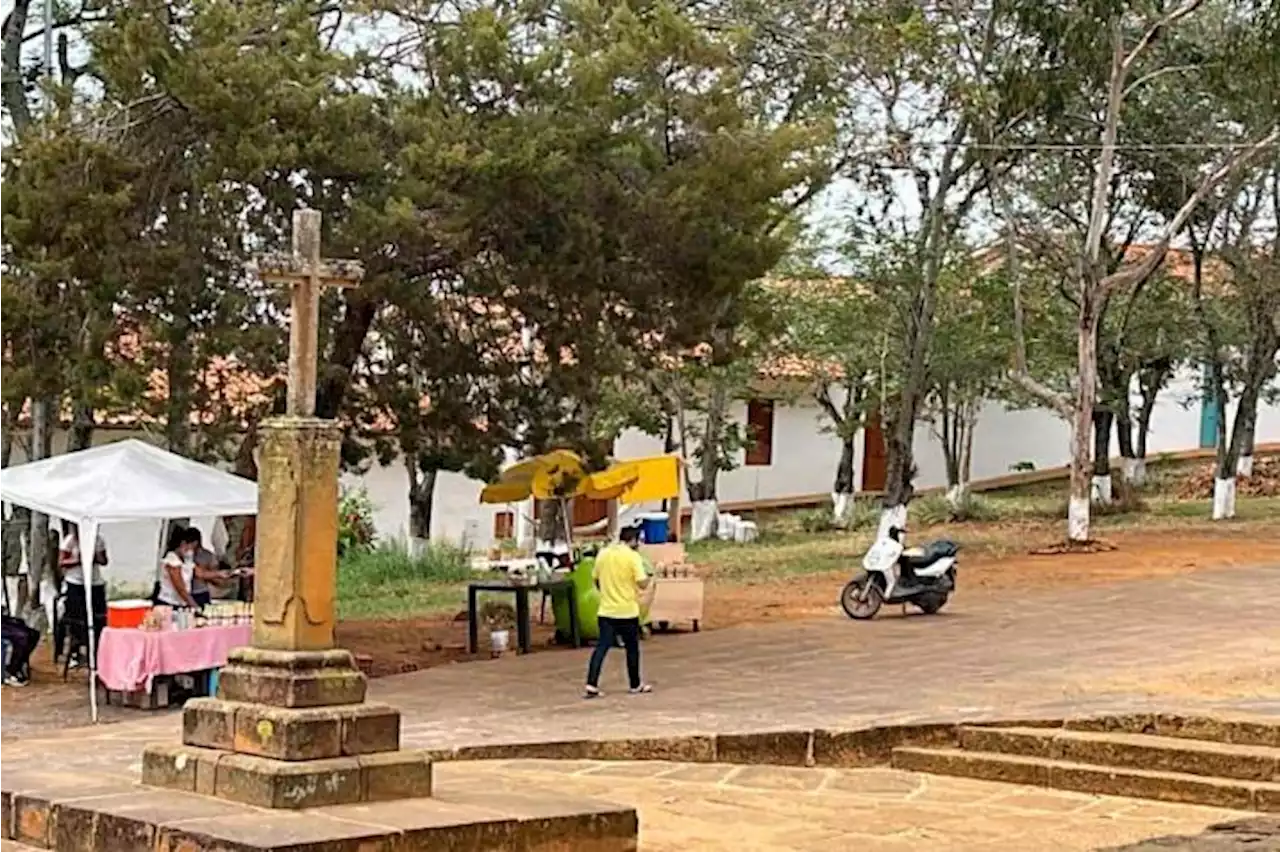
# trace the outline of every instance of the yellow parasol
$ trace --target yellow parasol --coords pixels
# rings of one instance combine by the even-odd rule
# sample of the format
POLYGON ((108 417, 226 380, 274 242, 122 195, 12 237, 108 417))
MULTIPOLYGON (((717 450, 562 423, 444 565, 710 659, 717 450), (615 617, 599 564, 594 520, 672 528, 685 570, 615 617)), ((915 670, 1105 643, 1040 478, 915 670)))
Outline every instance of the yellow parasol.
POLYGON ((543 499, 583 497, 602 500, 618 499, 631 503, 676 497, 679 491, 678 458, 674 455, 622 461, 601 472, 588 473, 581 458, 571 451, 559 450, 522 461, 509 468, 483 489, 480 497, 481 503, 492 504, 516 503, 531 497, 543 499))

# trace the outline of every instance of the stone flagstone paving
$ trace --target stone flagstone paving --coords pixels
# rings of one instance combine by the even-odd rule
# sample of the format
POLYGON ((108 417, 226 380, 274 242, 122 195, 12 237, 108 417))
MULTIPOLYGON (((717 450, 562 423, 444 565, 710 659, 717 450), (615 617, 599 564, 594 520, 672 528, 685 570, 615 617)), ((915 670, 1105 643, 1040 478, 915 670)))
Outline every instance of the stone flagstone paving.
POLYGON ((815 852, 905 852, 909 850, 974 850, 978 852, 1075 852, 1134 842, 1158 834, 1198 834, 1211 823, 1248 818, 1239 812, 1089 795, 881 769, 841 770, 664 763, 600 763, 581 761, 505 761, 442 766, 440 779, 498 791, 539 789, 605 799, 636 807, 640 812, 642 852, 749 852, 753 850, 803 850, 815 852))

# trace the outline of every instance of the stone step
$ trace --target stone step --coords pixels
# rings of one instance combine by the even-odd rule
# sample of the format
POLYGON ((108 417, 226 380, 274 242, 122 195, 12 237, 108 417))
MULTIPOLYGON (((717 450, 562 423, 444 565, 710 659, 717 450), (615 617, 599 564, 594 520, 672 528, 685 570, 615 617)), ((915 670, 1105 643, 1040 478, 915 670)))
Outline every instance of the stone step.
POLYGON ((893 750, 891 764, 896 769, 1027 785, 1094 794, 1120 796, 1266 812, 1280 812, 1280 783, 1212 778, 1197 775, 1130 768, 1101 766, 1040 757, 1002 754, 947 748, 920 748, 900 747, 893 750))
POLYGON ((959 732, 959 744, 965 750, 1046 758, 1081 764, 1122 767, 1249 781, 1280 782, 1280 748, 1118 732, 1083 731, 1045 728, 993 727, 962 727, 959 732))
POLYGON ((1280 719, 1254 715, 1220 716, 1204 716, 1169 714, 1129 714, 1114 716, 1067 720, 1062 727, 1070 730, 1142 734, 1244 745, 1253 745, 1280 748, 1280 719))

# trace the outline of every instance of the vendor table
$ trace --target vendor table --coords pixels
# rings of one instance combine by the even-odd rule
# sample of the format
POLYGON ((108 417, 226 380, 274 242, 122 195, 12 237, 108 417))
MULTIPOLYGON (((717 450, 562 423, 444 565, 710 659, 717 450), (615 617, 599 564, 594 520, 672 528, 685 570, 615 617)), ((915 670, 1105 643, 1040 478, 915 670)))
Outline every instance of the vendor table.
POLYGON ((98 677, 107 689, 122 692, 150 691, 153 679, 158 676, 188 673, 220 668, 226 664, 230 649, 251 645, 252 625, 211 626, 181 630, 149 631, 138 629, 107 628, 103 630, 97 653, 98 677))
POLYGON ((578 627, 576 598, 571 579, 565 578, 535 585, 513 583, 508 580, 476 581, 468 584, 468 653, 475 653, 478 648, 478 593, 484 592, 513 593, 516 599, 516 618, 518 649, 520 654, 530 653, 531 639, 531 615, 529 603, 530 591, 540 591, 548 595, 557 590, 566 590, 570 610, 571 638, 574 648, 583 647, 578 627))

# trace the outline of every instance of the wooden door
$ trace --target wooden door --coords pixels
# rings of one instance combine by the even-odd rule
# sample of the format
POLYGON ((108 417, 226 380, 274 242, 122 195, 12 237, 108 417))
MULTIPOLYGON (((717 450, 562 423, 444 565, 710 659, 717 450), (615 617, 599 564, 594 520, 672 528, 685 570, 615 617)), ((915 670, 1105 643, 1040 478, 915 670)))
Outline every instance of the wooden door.
POLYGON ((879 411, 870 414, 863 432, 864 438, 864 446, 861 491, 882 491, 885 487, 887 476, 885 440, 879 411))

